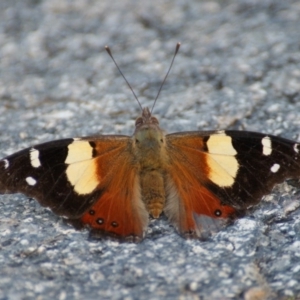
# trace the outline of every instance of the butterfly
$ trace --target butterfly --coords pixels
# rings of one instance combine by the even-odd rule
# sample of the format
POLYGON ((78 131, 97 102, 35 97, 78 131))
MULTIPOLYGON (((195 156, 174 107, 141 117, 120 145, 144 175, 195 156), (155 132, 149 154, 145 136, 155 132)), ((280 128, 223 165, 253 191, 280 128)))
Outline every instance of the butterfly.
POLYGON ((243 216, 250 207, 258 203, 262 197, 271 191, 274 185, 287 179, 300 177, 300 144, 294 141, 262 133, 242 131, 196 131, 167 134, 160 128, 158 120, 147 107, 142 109, 141 116, 136 119, 133 136, 115 135, 103 135, 95 137, 74 138, 48 142, 25 149, 0 160, 0 193, 15 193, 20 192, 30 197, 36 198, 41 205, 48 207, 55 213, 64 217, 77 228, 89 227, 94 236, 107 236, 127 241, 139 241, 143 239, 149 222, 149 217, 158 218, 164 213, 180 234, 187 238, 205 239, 239 217, 243 216))

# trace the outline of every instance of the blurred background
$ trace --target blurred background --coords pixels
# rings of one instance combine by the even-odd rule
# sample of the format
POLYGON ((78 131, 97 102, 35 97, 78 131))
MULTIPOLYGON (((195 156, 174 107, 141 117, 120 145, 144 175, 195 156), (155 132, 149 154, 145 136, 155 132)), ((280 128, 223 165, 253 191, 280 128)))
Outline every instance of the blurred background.
MULTIPOLYGON (((175 1, 37 0, 0 0, 0 147, 2 157, 34 144, 60 138, 110 133, 131 135, 134 129, 134 122, 140 111, 138 104, 103 47, 109 45, 120 67, 144 106, 151 106, 170 64, 177 41, 182 44, 170 74, 154 109, 164 129, 169 132, 195 130, 235 129, 260 131, 299 140, 300 118, 300 1, 258 0, 175 1)), ((97 297, 101 299, 294 299, 300 298, 299 211, 287 216, 289 205, 298 205, 300 195, 294 187, 283 184, 258 209, 206 242, 182 240, 164 218, 151 223, 146 239, 140 244, 121 244, 109 241, 89 241, 87 231, 78 232, 47 210, 22 195, 0 196, 0 264, 0 299, 92 299, 97 297)))

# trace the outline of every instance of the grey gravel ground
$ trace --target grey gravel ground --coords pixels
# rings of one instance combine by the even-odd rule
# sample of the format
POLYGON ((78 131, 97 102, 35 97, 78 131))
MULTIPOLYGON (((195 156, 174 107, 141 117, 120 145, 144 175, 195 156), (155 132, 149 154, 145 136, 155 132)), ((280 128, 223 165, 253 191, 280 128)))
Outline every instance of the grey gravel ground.
MULTIPOLYGON (((261 131, 299 140, 300 117, 300 2, 296 0, 177 1, 37 0, 0 0, 0 148, 2 157, 34 144, 56 139, 100 133, 114 133, 131 134, 139 108, 131 93, 104 50, 104 45, 110 45, 117 61, 145 107, 151 105, 170 62, 177 41, 183 43, 180 52, 154 111, 159 117, 163 128, 170 132, 199 129, 204 130, 224 128, 261 131)), ((253 211, 206 242, 187 241, 180 237, 164 218, 151 222, 146 238, 141 244, 134 244, 89 240, 87 231, 77 231, 35 201, 21 195, 0 196, 0 299, 247 299, 300 299, 300 189, 295 182, 281 184, 253 211)))

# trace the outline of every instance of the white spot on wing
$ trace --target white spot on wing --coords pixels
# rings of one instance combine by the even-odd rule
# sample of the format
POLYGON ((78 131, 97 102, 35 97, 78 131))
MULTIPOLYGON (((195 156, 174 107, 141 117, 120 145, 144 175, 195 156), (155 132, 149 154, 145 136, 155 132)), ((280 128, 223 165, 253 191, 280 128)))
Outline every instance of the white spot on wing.
POLYGON ((294 147, 293 148, 296 153, 299 153, 299 144, 298 143, 294 144, 294 147))
POLYGON ((6 159, 3 160, 4 164, 4 168, 7 169, 9 166, 9 161, 6 159))
POLYGON ((33 179, 35 178, 28 176, 30 177, 26 177, 26 179, 25 179, 28 184, 29 185, 33 186, 37 183, 36 179, 33 179))
POLYGON ((207 142, 208 152, 206 156, 207 162, 209 169, 209 179, 219 186, 224 187, 229 187, 233 185, 239 168, 238 162, 235 156, 237 153, 232 144, 232 138, 225 134, 220 134, 218 135, 211 135, 207 142))
POLYGON ((270 168, 271 172, 275 173, 278 172, 279 168, 280 170, 280 165, 276 163, 270 168))
POLYGON ((263 146, 263 155, 267 156, 271 155, 272 151, 272 143, 270 137, 266 136, 261 140, 261 142, 263 146))
POLYGON ((39 151, 36 149, 35 148, 31 148, 29 152, 30 152, 30 160, 32 167, 37 168, 41 166, 41 163, 39 159, 39 151))

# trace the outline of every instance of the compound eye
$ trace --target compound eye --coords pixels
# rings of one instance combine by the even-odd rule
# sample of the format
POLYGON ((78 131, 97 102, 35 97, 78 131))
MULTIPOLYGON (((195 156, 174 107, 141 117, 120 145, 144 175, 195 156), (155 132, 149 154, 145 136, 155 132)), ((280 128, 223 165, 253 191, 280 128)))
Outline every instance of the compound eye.
POLYGON ((141 126, 143 123, 143 118, 140 117, 136 120, 135 125, 137 126, 141 126))
POLYGON ((159 124, 158 119, 154 117, 151 118, 151 123, 154 124, 159 124))

